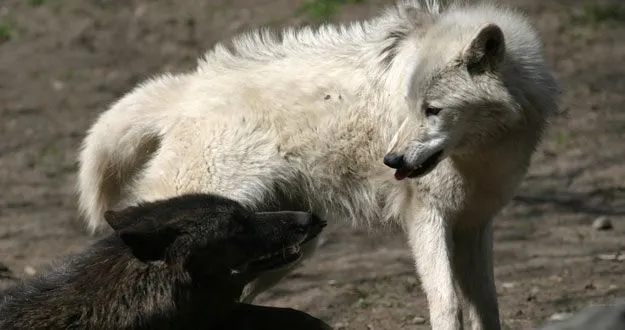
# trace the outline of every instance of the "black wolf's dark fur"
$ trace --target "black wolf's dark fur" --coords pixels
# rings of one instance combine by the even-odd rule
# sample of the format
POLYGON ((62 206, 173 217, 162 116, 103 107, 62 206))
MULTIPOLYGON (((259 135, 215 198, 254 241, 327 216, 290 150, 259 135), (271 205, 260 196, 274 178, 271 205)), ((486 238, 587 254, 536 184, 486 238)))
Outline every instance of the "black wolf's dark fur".
POLYGON ((319 233, 324 224, 309 213, 296 212, 251 213, 235 202, 218 196, 195 194, 149 203, 116 212, 107 211, 106 218, 115 232, 81 252, 66 258, 38 276, 5 291, 0 304, 0 329, 245 329, 330 329, 323 322, 305 313, 291 309, 273 308, 241 304, 237 302, 245 284, 263 270, 254 260, 262 255, 279 252, 287 246, 300 244, 305 240, 319 233))

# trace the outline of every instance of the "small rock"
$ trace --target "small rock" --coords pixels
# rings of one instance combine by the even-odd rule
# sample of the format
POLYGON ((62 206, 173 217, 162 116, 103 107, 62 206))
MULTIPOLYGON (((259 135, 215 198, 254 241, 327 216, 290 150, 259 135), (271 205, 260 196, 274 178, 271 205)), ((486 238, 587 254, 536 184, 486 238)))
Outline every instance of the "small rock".
POLYGON ((419 324, 424 324, 426 323, 426 319, 422 317, 418 316, 415 316, 411 321, 412 324, 421 325, 419 324))
POLYGON ((601 254, 597 255, 597 257, 599 260, 610 261, 625 261, 625 254, 622 254, 620 251, 616 253, 606 254, 601 254))
POLYGON ((337 283, 337 281, 335 280, 330 280, 327 282, 329 286, 335 286, 337 283))
POLYGON ((517 286, 517 283, 515 282, 503 282, 501 286, 506 289, 511 289, 517 286))
POLYGON ((347 328, 349 324, 347 323, 339 322, 341 323, 337 323, 334 325, 334 329, 338 330, 342 330, 347 329, 347 328))
POLYGON ((602 231, 611 230, 613 229, 613 225, 611 221, 608 217, 604 216, 601 216, 594 220, 592 224, 592 228, 598 231, 602 231))
POLYGON ((394 304, 390 301, 383 301, 379 303, 382 307, 390 308, 394 306, 394 304))
POLYGON ((359 298, 356 302, 355 305, 359 308, 360 308, 364 309, 369 307, 370 306, 370 302, 363 298, 359 298))
POLYGON ((55 80, 53 81, 52 82, 52 88, 56 91, 62 91, 60 90, 64 89, 65 85, 62 81, 55 80))
POLYGON ((36 274, 36 270, 32 267, 30 266, 26 266, 24 269, 25 274, 29 275, 27 276, 32 276, 36 274))
POLYGON ((556 282, 562 282, 562 277, 555 275, 553 275, 549 277, 549 280, 556 282))
POLYGON ((145 13, 147 9, 147 5, 143 4, 136 7, 133 14, 135 18, 139 18, 143 16, 144 16, 145 13))
POLYGON ((549 320, 554 321, 559 321, 567 319, 571 317, 573 315, 570 313, 555 313, 549 317, 549 320))

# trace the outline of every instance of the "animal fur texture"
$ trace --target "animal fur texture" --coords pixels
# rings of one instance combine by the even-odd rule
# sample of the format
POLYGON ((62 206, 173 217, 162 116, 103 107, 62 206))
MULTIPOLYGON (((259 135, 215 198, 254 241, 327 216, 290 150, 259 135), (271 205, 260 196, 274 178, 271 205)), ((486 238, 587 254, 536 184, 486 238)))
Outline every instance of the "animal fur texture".
MULTIPOLYGON (((79 176, 80 207, 91 230, 102 228, 105 209, 192 192, 215 192, 233 198, 253 210, 295 209, 310 210, 325 218, 363 224, 394 223, 404 226, 429 307, 432 329, 460 329, 462 322, 461 296, 466 301, 472 329, 500 329, 498 306, 493 274, 491 221, 509 201, 523 178, 551 114, 557 110, 558 87, 545 60, 539 36, 523 14, 494 3, 446 3, 435 1, 401 1, 374 18, 345 25, 291 28, 276 33, 266 29, 239 35, 229 44, 219 43, 200 60, 195 71, 178 74, 162 74, 139 85, 106 110, 89 130, 81 150, 79 176)), ((257 294, 277 283, 285 271, 261 277, 245 289, 243 301, 252 301, 257 294)), ((312 242, 307 248, 308 255, 316 249, 312 242)))
POLYGON ((325 223, 307 212, 250 212, 234 201, 217 196, 201 194, 188 194, 182 196, 146 203, 116 212, 108 212, 105 219, 116 231, 83 251, 66 257, 39 275, 7 290, 0 299, 0 330, 123 329, 127 330, 152 329, 265 330, 288 329, 326 330, 331 328, 321 321, 303 312, 288 308, 276 308, 243 304, 238 301, 245 284, 263 271, 279 267, 287 262, 286 257, 299 255, 296 249, 303 241, 318 235, 325 223))

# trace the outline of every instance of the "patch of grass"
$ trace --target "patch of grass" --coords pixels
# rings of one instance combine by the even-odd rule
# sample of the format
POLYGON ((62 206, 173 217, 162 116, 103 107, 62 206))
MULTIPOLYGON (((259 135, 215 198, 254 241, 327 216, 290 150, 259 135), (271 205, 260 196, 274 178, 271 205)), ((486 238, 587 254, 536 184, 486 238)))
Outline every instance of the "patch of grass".
POLYGON ((357 300, 354 304, 354 306, 358 308, 365 309, 371 306, 371 302, 369 298, 369 292, 360 289, 356 287, 356 288, 353 289, 353 293, 355 294, 358 299, 357 300))
POLYGON ((354 294, 360 299, 367 299, 369 296, 369 292, 362 290, 356 287, 356 288, 353 289, 354 294))
POLYGON ((582 10, 580 13, 573 15, 572 19, 573 23, 591 25, 597 25, 609 22, 618 22, 625 23, 625 5, 618 3, 614 3, 603 5, 591 2, 589 2, 584 5, 582 10))
POLYGON ((298 13, 305 13, 309 16, 315 19, 319 20, 326 21, 338 10, 341 5, 349 3, 363 3, 365 0, 309 0, 298 9, 298 13))
POLYGON ((566 145, 569 140, 569 136, 566 133, 562 132, 558 132, 555 138, 555 143, 557 148, 562 148, 566 145))
POLYGON ((7 23, 0 22, 0 42, 8 41, 12 39, 14 36, 14 30, 12 26, 7 23))
POLYGON ((52 141, 42 147, 40 154, 43 157, 55 156, 59 154, 60 152, 58 144, 57 146, 57 141, 52 141))
POLYGON ((558 307, 558 308, 562 309, 566 312, 570 312, 573 310, 574 300, 570 297, 566 295, 560 295, 562 296, 556 298, 553 302, 553 305, 558 307))
POLYGON ((48 1, 46 0, 29 0, 29 3, 33 6, 38 6, 42 5, 48 1))
POLYGON ((359 299, 358 299, 354 305, 356 307, 361 309, 365 309, 370 307, 371 306, 371 302, 365 299, 361 298, 359 299))

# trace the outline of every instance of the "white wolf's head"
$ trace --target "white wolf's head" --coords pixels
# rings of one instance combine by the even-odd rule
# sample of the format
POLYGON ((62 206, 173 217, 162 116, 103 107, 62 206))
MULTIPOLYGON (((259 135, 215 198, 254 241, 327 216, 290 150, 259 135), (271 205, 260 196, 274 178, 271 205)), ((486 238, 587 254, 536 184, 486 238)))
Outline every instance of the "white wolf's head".
POLYGON ((422 19, 415 30, 405 35, 404 40, 398 43, 393 65, 404 65, 412 70, 406 99, 410 112, 392 142, 384 159, 387 166, 397 169, 396 178, 417 177, 427 174, 445 157, 456 155, 471 154, 486 144, 494 142, 511 129, 525 124, 534 119, 538 124, 535 130, 541 130, 548 113, 555 110, 556 84, 545 65, 541 53, 541 47, 537 37, 525 19, 508 11, 484 5, 464 8, 456 7, 441 13, 428 13, 424 22, 424 12, 416 12, 412 19, 422 19))

